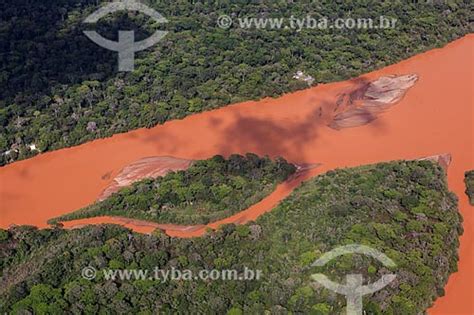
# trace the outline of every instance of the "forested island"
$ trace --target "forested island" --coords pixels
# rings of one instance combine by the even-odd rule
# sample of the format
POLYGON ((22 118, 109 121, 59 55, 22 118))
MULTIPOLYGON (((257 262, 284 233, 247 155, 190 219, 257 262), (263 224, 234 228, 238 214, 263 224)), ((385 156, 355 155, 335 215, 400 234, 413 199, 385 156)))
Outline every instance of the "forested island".
POLYGON ((272 160, 267 157, 260 157, 254 154, 238 155, 233 154, 227 160, 221 156, 216 156, 207 160, 195 161, 189 169, 182 171, 172 172, 163 177, 159 177, 155 179, 145 179, 135 183, 130 187, 123 188, 106 199, 72 213, 53 219, 51 223, 98 216, 119 216, 162 223, 180 224, 185 225, 204 224, 226 218, 251 206, 261 200, 275 189, 276 185, 287 179, 296 172, 296 167, 281 158, 272 160))
POLYGON ((306 182, 272 211, 245 225, 226 225, 199 238, 185 239, 171 238, 159 231, 150 235, 141 235, 114 225, 91 226, 74 230, 57 228, 40 230, 26 225, 0 231, 0 312, 69 313, 205 313, 233 314, 266 313, 340 314, 344 312, 345 298, 317 285, 309 276, 317 272, 325 274, 336 282, 342 283, 347 273, 361 273, 370 284, 386 273, 395 273, 398 277, 386 288, 364 298, 364 310, 369 314, 421 314, 443 293, 449 274, 456 270, 459 239, 462 229, 455 196, 448 190, 444 172, 439 166, 427 161, 404 162, 400 161, 332 171, 306 182), (212 269, 234 269, 242 271, 245 267, 262 271, 262 278, 257 281, 201 281, 105 280, 100 276, 91 281, 81 278, 81 270, 89 265, 99 271, 109 268, 151 269, 155 267, 163 269, 177 268, 193 270, 212 269), (340 257, 324 267, 311 267, 312 263, 324 253, 340 245, 354 243, 368 245, 384 253, 396 263, 397 267, 388 269, 376 261, 363 256, 340 257))
POLYGON ((292 78, 299 70, 315 79, 312 85, 351 78, 447 43, 473 31, 470 15, 470 1, 326 1, 322 2, 240 1, 143 1, 168 19, 169 23, 157 25, 144 15, 119 13, 103 18, 93 30, 114 41, 118 30, 136 30, 138 40, 144 38, 157 29, 168 30, 169 34, 155 46, 137 54, 135 72, 117 73, 117 54, 94 44, 81 32, 92 27, 81 22, 106 1, 88 0, 4 0, 0 5, 0 165, 29 157, 38 153, 76 145, 84 142, 141 127, 148 127, 195 113, 242 101, 276 96, 308 87, 307 83, 292 78), (223 14, 235 17, 303 17, 310 15, 316 18, 377 18, 381 16, 399 19, 395 29, 298 30, 243 29, 236 27, 222 29, 217 26, 217 18, 223 14))

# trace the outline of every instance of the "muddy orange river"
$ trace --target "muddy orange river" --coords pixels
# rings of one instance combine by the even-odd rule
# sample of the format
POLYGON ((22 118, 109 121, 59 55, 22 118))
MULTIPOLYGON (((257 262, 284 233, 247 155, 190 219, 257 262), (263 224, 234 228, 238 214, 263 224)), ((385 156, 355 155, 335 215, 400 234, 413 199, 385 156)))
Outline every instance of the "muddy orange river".
MULTIPOLYGON (((327 170, 399 159, 415 159, 442 153, 452 153, 453 160, 448 172, 449 188, 459 196, 459 208, 464 218, 464 234, 461 239, 459 271, 450 277, 444 297, 438 299, 429 314, 474 314, 473 301, 474 264, 473 257, 474 210, 468 203, 463 180, 465 170, 474 169, 473 93, 474 35, 469 35, 444 47, 421 54, 392 66, 364 75, 360 80, 372 80, 384 75, 418 74, 419 80, 401 101, 367 125, 338 131, 328 128, 318 115, 320 107, 330 109, 338 96, 354 88, 358 79, 322 85, 278 98, 237 104, 216 110, 190 116, 182 120, 169 122, 150 129, 141 129, 75 147, 47 153, 0 168, 0 226, 5 228, 12 224, 28 224, 45 227, 48 219, 77 209, 92 203, 123 167, 143 157, 168 155, 188 159, 204 159, 214 155, 253 152, 260 155, 281 156, 294 163, 322 163, 320 167, 304 173, 277 188, 272 194, 259 203, 241 213, 210 225, 214 227, 223 222, 241 223, 254 219, 274 206, 302 181, 327 170)), ((76 226, 87 223, 115 222, 132 228, 140 232, 150 232, 154 224, 117 218, 96 218, 67 224, 76 226)), ((170 235, 183 237, 200 235, 205 228, 201 226, 189 227, 162 226, 170 235)))

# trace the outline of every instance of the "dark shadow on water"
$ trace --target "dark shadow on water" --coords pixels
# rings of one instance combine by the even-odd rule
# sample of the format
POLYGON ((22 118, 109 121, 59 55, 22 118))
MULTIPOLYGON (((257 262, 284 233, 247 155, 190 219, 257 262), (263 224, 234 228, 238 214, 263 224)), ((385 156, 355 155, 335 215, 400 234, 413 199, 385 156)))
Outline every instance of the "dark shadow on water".
POLYGON ((325 127, 323 120, 319 118, 319 108, 309 114, 305 120, 300 122, 279 124, 278 122, 262 119, 237 115, 235 123, 223 130, 224 138, 218 145, 219 151, 225 155, 243 151, 254 152, 262 155, 277 156, 282 156, 284 152, 293 152, 293 156, 301 156, 304 148, 308 141, 317 137, 319 128, 325 127))
MULTIPOLYGON (((183 157, 183 147, 190 145, 195 149, 186 152, 184 158, 189 158, 190 156, 207 158, 210 150, 215 154, 228 155, 236 153, 243 154, 249 152, 273 157, 280 156, 297 161, 304 162, 304 156, 308 143, 314 144, 320 133, 322 128, 328 128, 337 110, 337 100, 341 95, 345 95, 345 103, 352 104, 347 99, 351 96, 356 99, 355 94, 366 87, 369 82, 366 78, 358 78, 350 81, 350 85, 342 87, 340 91, 335 91, 334 95, 325 96, 319 95, 317 89, 308 92, 311 96, 305 102, 293 105, 289 102, 288 106, 294 106, 295 111, 302 110, 309 113, 305 117, 289 112, 288 117, 271 118, 272 106, 267 106, 267 101, 263 100, 265 111, 269 111, 268 119, 262 117, 262 106, 258 102, 249 106, 255 106, 256 115, 252 115, 252 110, 245 103, 245 110, 238 105, 186 118, 179 122, 169 122, 162 126, 158 126, 142 137, 141 141, 153 143, 161 154, 165 153, 177 157, 183 157), (202 149, 193 147, 194 141, 202 142, 203 134, 211 130, 220 135, 216 138, 212 136, 212 143, 208 143, 202 149), (223 116, 232 115, 224 120, 233 122, 231 124, 225 123, 218 115, 224 111, 223 116), (179 129, 183 128, 187 129, 191 125, 195 127, 182 133, 179 129), (192 119, 194 123, 186 126, 186 121, 192 119), (309 112, 307 106, 312 108, 309 112), (202 119, 200 123, 195 122, 202 119)), ((374 119, 370 124, 374 133, 384 129, 383 120, 374 119)), ((350 129, 343 129, 337 132, 350 132, 350 129)), ((317 161, 305 161, 313 163, 317 161)))

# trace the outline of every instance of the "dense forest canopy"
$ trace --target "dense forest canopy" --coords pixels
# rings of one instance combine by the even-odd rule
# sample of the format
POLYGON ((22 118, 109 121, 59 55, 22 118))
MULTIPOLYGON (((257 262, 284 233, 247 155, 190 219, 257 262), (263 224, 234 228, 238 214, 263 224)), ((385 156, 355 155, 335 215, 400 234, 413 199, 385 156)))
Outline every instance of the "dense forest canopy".
POLYGON ((458 239, 462 229, 455 196, 449 192, 443 170, 429 161, 418 162, 396 162, 332 171, 306 182, 271 212, 246 225, 227 225, 200 238, 186 239, 171 238, 158 231, 152 235, 139 235, 118 226, 92 226, 69 231, 57 228, 41 230, 25 226, 0 231, 0 312, 71 313, 140 313, 261 314, 265 313, 338 314, 345 312, 345 298, 317 285, 309 276, 321 272, 341 284, 348 273, 361 273, 370 284, 385 274, 394 273, 398 276, 390 285, 375 294, 364 297, 364 308, 367 314, 421 314, 441 295, 450 273, 456 271, 458 239), (259 281, 202 281, 105 280, 100 276, 91 281, 81 278, 81 269, 92 265, 97 271, 125 268, 150 270, 155 267, 166 270, 172 267, 197 271, 205 269, 233 269, 242 271, 245 267, 263 272, 259 281), (360 255, 340 257, 323 267, 311 267, 312 262, 334 247, 354 243, 368 245, 384 253, 396 263, 397 267, 388 269, 376 261, 360 255))
POLYGON ((351 78, 365 72, 391 64, 425 50, 443 45, 472 31, 469 20, 472 1, 306 1, 184 1, 180 0, 144 1, 169 20, 168 24, 158 25, 144 15, 119 13, 103 18, 94 29, 107 38, 117 38, 117 30, 137 30, 137 38, 144 38, 157 29, 168 30, 169 34, 154 47, 136 54, 136 70, 130 73, 117 73, 117 54, 99 47, 81 32, 92 27, 81 22, 106 1, 92 0, 2 0, 0 4, 0 163, 6 163, 42 152, 72 145, 140 127, 150 127, 163 122, 240 101, 278 95, 307 87, 306 83, 293 79, 294 72, 301 70, 315 78, 314 84, 351 78), (399 19, 395 29, 337 30, 287 30, 219 28, 216 21, 221 14, 237 17, 287 17, 292 16, 371 18, 382 16, 399 19))
POLYGON ((63 221, 91 217, 109 215, 140 219, 162 223, 185 224, 204 224, 226 218, 249 207, 258 202, 273 191, 277 185, 285 180, 297 170, 295 166, 280 158, 273 161, 267 157, 261 158, 251 153, 245 156, 232 155, 227 159, 217 156, 207 160, 196 161, 189 169, 170 173, 163 177, 142 180, 113 194, 105 200, 53 220, 50 222, 63 221))

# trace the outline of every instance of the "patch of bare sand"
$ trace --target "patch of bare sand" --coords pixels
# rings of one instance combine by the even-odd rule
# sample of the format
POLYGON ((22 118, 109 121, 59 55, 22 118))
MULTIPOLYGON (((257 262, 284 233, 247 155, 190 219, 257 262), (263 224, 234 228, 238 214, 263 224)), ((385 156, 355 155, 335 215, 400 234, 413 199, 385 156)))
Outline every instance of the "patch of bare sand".
POLYGON ((447 153, 443 154, 435 155, 420 159, 421 160, 426 160, 431 161, 437 163, 443 168, 445 172, 448 172, 448 169, 452 161, 452 157, 451 154, 447 153))
POLYGON ((415 73, 410 75, 397 75, 383 76, 371 82, 365 82, 365 80, 358 80, 358 85, 352 91, 341 94, 336 102, 335 114, 328 126, 337 130, 345 128, 358 127, 369 123, 376 119, 378 114, 386 110, 401 101, 409 89, 413 87, 418 80, 418 77, 415 73))
POLYGON ((190 167, 193 161, 191 160, 175 158, 176 157, 163 156, 165 157, 146 157, 132 163, 123 168, 120 172, 98 198, 98 201, 102 201, 121 188, 128 186, 136 182, 146 178, 156 178, 160 176, 164 176, 173 171, 184 170, 190 167))

